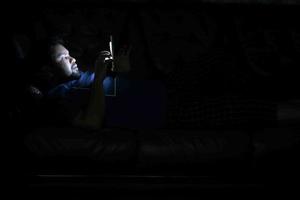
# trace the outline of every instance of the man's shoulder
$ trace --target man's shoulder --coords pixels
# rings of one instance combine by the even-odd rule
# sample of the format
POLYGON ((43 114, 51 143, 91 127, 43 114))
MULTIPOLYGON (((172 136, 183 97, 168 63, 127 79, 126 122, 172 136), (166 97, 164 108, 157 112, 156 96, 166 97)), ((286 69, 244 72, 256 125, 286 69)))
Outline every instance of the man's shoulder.
POLYGON ((89 87, 92 83, 94 79, 95 74, 93 72, 89 71, 83 72, 81 70, 80 74, 81 73, 80 77, 77 82, 77 86, 74 86, 80 88, 89 87))
POLYGON ((61 84, 51 89, 47 92, 46 96, 52 98, 64 97, 70 90, 72 88, 66 83, 62 83, 64 84, 61 84))

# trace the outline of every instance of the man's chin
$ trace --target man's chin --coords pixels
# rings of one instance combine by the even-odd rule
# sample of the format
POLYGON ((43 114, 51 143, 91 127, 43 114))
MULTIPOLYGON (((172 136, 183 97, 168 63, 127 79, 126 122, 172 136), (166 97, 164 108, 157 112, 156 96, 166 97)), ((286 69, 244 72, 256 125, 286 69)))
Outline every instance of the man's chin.
POLYGON ((72 78, 75 79, 79 79, 81 75, 80 71, 73 71, 71 75, 72 78))

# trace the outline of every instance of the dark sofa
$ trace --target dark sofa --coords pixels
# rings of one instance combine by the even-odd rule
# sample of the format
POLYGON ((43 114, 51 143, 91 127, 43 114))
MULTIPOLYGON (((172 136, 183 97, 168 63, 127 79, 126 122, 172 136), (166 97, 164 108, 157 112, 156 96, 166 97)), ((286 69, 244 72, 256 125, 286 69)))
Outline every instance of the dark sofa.
POLYGON ((83 195, 92 193, 86 191, 101 191, 116 198, 134 194, 143 197, 164 197, 164 195, 182 198, 197 194, 197 191, 202 191, 202 195, 214 191, 214 195, 229 194, 238 194, 247 191, 251 197, 260 194, 268 195, 283 194, 283 191, 290 191, 294 195, 299 185, 294 183, 299 177, 299 145, 300 139, 299 124, 281 127, 269 128, 253 131, 234 131, 176 130, 165 129, 159 130, 126 130, 108 129, 97 132, 88 132, 72 128, 41 128, 25 136, 25 148, 22 166, 24 170, 25 186, 36 195, 41 191, 60 191, 60 189, 65 188, 62 193, 69 191, 67 194, 81 191, 83 195), (112 196, 111 190, 119 191, 112 196))

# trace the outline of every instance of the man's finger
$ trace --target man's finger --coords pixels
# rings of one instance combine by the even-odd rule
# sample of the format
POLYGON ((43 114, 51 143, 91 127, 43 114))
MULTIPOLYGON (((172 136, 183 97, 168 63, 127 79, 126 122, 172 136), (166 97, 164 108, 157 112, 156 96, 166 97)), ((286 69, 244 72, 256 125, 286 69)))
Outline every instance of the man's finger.
POLYGON ((108 51, 101 51, 100 54, 102 56, 110 56, 112 54, 108 51))
POLYGON ((105 61, 109 60, 113 60, 114 59, 110 56, 111 57, 107 57, 104 59, 105 61))

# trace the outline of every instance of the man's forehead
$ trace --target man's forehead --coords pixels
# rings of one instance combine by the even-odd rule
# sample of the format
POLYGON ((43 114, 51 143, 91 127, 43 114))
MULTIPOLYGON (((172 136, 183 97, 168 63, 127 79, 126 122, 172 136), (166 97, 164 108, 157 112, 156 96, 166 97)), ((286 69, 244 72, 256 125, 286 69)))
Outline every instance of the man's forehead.
POLYGON ((56 45, 52 48, 53 52, 53 54, 58 55, 65 54, 69 54, 69 52, 63 45, 59 44, 56 45))

